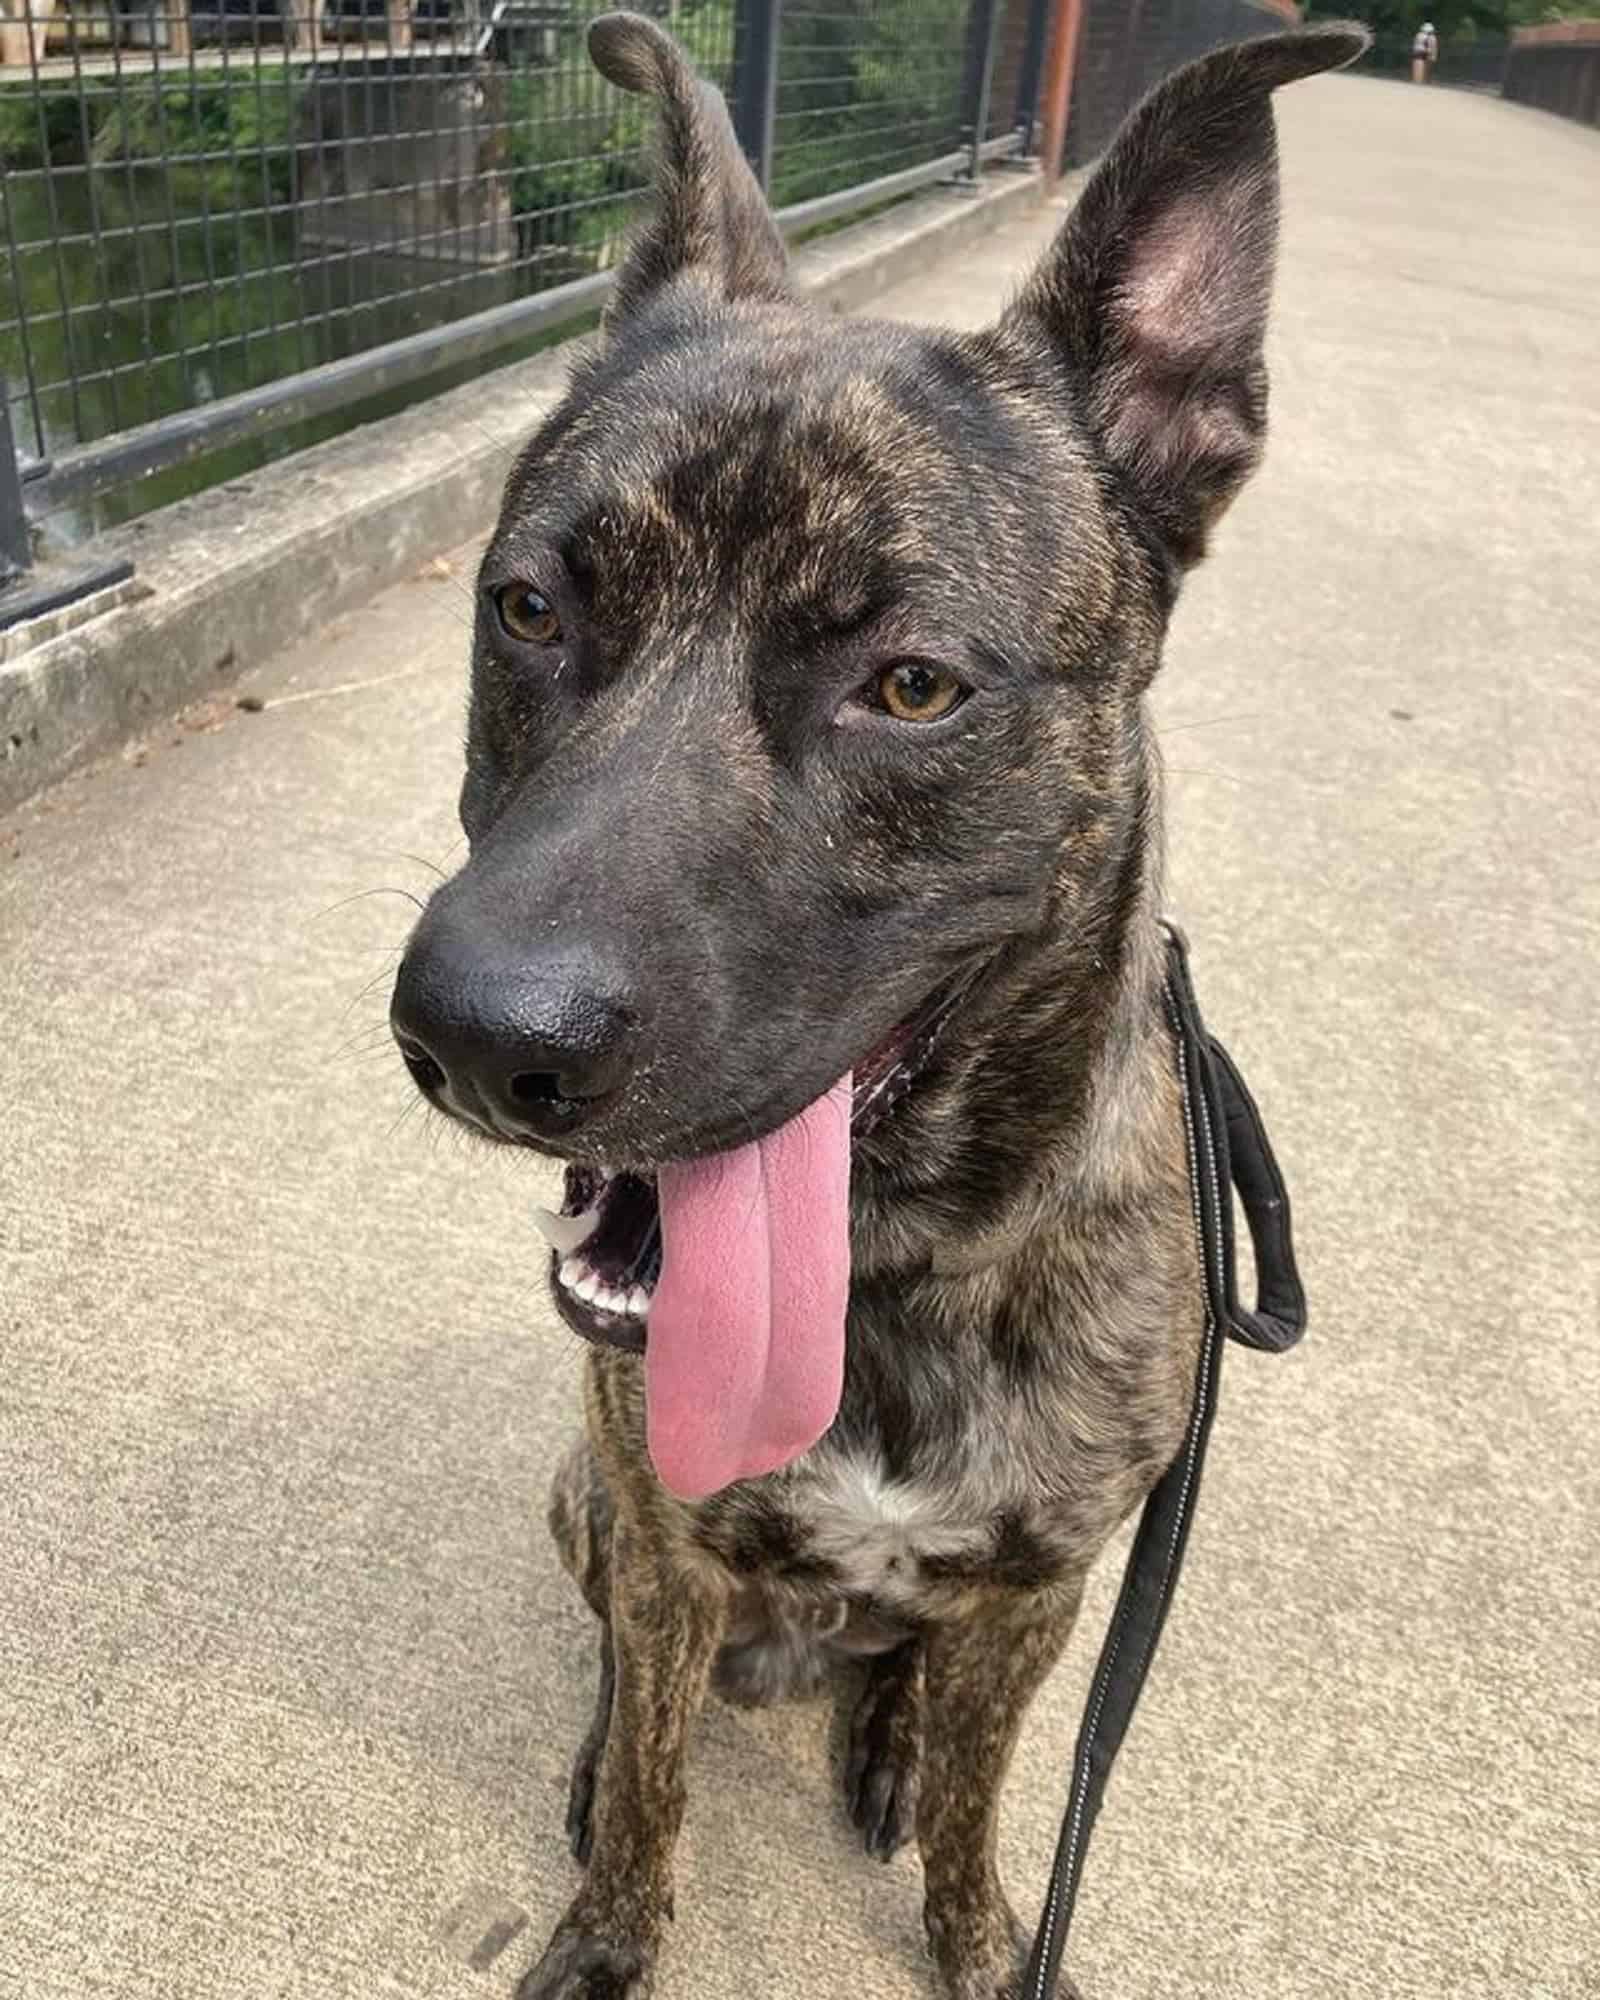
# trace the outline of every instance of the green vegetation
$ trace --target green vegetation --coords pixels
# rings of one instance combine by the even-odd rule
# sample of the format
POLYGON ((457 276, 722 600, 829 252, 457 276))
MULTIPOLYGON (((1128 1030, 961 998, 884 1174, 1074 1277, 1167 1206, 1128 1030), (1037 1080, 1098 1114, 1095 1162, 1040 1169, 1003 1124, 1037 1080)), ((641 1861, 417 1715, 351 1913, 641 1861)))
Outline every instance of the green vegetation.
POLYGON ((893 172, 953 149, 958 141, 969 0, 844 0, 826 12, 788 13, 782 24, 772 198, 779 207, 893 172))

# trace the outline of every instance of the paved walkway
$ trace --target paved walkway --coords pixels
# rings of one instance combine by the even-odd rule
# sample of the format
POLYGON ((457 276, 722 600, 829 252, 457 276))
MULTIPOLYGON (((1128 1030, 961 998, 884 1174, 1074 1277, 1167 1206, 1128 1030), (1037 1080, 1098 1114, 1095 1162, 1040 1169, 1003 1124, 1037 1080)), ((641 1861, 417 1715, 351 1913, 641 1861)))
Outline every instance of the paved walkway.
MULTIPOLYGON (((1269 462, 1181 606, 1160 703, 1173 775, 1174 903, 1193 933, 1206 1005, 1261 1087, 1293 1174, 1316 1338, 1285 1362, 1235 1354, 1188 1588, 1101 1827, 1074 1956, 1089 2000, 1577 2000, 1600 1991, 1600 1455, 1599 843, 1600 463, 1600 135, 1484 98, 1340 78, 1298 87, 1282 103, 1287 212, 1269 462)), ((424 1126, 382 1032, 385 976, 418 892, 453 848, 467 556, 384 596, 258 683, 277 706, 169 733, 0 830, 0 1795, 0 1994, 33 2000, 482 2000, 507 1993, 572 1887, 559 1829, 567 1761, 590 1704, 594 1633, 543 1539, 542 1485, 573 1405, 579 1355, 546 1318, 527 1213, 538 1175, 424 1126)), ((821 1710, 752 1717, 716 1708, 701 1728, 666 2000, 922 1995, 915 1864, 859 1861, 835 1801, 821 1710)), ((1038 1705, 1006 1811, 1005 1862, 1020 1905, 1037 1908, 1088 1656, 1081 1647, 1038 1705)), ((1045 232, 1033 219, 890 301, 903 315, 986 317, 1045 232)))

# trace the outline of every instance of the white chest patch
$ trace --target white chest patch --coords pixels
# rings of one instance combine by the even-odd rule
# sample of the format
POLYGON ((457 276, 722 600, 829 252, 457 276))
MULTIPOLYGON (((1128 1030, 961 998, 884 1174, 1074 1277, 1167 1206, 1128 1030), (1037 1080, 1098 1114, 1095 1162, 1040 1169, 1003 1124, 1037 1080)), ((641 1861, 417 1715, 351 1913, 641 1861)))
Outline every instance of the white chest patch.
POLYGON ((919 1565, 925 1558, 978 1557, 993 1543, 993 1513, 976 1494, 918 1483, 886 1480, 879 1462, 823 1451, 808 1457, 797 1469, 785 1506, 810 1532, 809 1550, 838 1568, 841 1589, 891 1603, 919 1585, 919 1565))

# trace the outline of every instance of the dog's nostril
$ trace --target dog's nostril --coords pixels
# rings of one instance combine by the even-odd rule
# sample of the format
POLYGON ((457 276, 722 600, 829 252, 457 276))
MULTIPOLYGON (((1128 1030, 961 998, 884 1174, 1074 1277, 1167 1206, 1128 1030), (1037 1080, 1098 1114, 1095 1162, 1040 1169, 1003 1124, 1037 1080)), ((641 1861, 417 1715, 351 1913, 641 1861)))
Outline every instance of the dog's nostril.
POLYGON ((527 1071, 515 1074, 510 1078, 508 1086, 511 1097, 518 1103, 524 1105, 546 1105, 560 1101, 572 1094, 562 1090, 560 1077, 552 1072, 527 1071))
POLYGON ((404 1061, 415 1082, 425 1091, 437 1091, 443 1089, 447 1080, 443 1068, 421 1045, 406 1038, 396 1037, 404 1061))

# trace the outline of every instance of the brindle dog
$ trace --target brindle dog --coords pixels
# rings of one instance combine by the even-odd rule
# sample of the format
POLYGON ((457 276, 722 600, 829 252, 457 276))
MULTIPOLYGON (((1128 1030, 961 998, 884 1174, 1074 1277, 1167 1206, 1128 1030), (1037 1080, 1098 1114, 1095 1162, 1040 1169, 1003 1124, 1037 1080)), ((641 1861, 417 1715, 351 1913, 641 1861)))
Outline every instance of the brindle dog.
POLYGON ((935 1974, 946 2000, 1010 2000, 1024 1946, 996 1870, 1000 1789, 1026 1707, 1068 1639, 1089 1565, 1177 1451, 1191 1400, 1203 1316, 1174 1055, 1162 1004, 1160 773, 1145 702, 1181 577, 1260 455, 1267 407, 1262 345, 1277 228, 1272 90, 1359 53, 1359 30, 1321 27, 1218 51, 1171 78, 1130 118, 1034 275, 994 328, 974 337, 822 315, 792 294, 781 241, 715 95, 650 21, 620 14, 594 23, 590 49, 606 77, 659 101, 663 136, 655 214, 621 269, 602 339, 517 464, 480 577, 463 816, 471 857, 417 923, 394 993, 394 1031, 421 1090, 468 1126, 567 1162, 564 1213, 545 1218, 558 1309, 590 1341, 586 1433, 556 1477, 551 1528, 603 1631, 600 1700, 573 1777, 569 1831, 587 1874, 522 2000, 633 2000, 648 1992, 671 1901, 688 1732, 709 1684, 751 1701, 809 1684, 836 1653, 868 1662, 848 1759, 846 1802, 869 1851, 886 1858, 916 1831, 935 1974), (815 1225, 817 1266, 848 1270, 848 1303, 751 1304, 772 1342, 752 1359, 737 1326, 665 1356, 673 1258, 714 1292, 717 1245, 674 1249, 673 1177, 736 1155, 761 1165, 773 1295, 805 1281, 785 1234, 815 1225), (715 1455, 738 1395, 778 1429, 736 1478, 715 1455), (826 1148, 846 1158, 848 1266, 831 1244, 826 1148), (800 1388, 770 1386, 804 1349, 800 1388))

